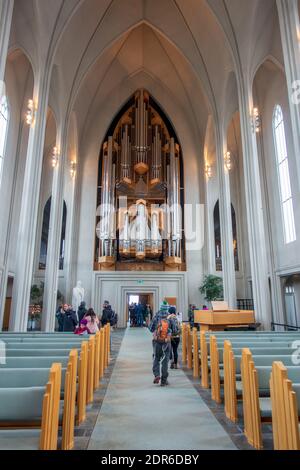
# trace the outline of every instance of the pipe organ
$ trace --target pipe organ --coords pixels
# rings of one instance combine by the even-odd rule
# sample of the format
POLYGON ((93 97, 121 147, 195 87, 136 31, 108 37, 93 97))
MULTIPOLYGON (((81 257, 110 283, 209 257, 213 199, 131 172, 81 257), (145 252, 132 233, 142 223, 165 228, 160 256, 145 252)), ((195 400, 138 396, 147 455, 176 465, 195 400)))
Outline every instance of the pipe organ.
POLYGON ((160 270, 184 270, 184 248, 182 202, 183 181, 180 146, 172 127, 163 113, 145 90, 141 89, 137 91, 132 99, 119 115, 117 125, 109 131, 101 150, 99 170, 96 255, 95 264, 97 270, 139 270, 143 269, 160 270))

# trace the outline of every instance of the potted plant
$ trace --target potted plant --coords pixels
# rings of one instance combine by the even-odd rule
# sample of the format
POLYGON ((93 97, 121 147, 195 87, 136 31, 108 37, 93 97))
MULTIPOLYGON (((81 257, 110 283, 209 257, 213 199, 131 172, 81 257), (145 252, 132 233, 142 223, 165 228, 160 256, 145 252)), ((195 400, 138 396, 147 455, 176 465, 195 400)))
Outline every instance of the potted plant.
POLYGON ((213 275, 207 275, 204 279, 202 284, 200 287, 200 291, 202 295, 204 295, 205 300, 210 303, 213 301, 219 300, 223 300, 223 279, 220 277, 213 275))
MULTIPOLYGON (((35 284, 31 287, 30 304, 29 309, 28 326, 28 330, 37 330, 39 320, 40 320, 43 307, 44 287, 44 282, 41 282, 39 286, 35 284)), ((64 298, 61 292, 58 289, 57 294, 57 301, 63 302, 64 298)))

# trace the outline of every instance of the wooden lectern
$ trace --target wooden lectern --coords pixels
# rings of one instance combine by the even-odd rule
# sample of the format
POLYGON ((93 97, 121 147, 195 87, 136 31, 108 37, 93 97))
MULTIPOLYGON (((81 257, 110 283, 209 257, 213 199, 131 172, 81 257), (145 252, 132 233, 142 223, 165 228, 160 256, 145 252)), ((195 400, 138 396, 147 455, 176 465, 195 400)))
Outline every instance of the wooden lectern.
POLYGON ((255 316, 254 311, 234 310, 229 309, 227 302, 212 302, 212 310, 199 310, 194 312, 194 324, 200 324, 201 331, 224 331, 228 327, 243 327, 255 324, 255 316))

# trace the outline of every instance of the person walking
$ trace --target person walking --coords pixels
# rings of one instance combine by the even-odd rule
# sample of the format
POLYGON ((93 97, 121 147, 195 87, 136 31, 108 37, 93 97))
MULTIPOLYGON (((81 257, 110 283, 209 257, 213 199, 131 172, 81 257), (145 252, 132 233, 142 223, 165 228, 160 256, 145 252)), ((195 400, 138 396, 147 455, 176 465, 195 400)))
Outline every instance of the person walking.
POLYGON ((144 313, 144 308, 140 301, 136 308, 137 326, 139 327, 143 327, 144 321, 144 316, 143 311, 144 313))
POLYGON ((169 310, 169 314, 168 319, 172 324, 171 348, 171 369, 178 369, 178 350, 180 342, 181 330, 181 323, 180 323, 178 315, 176 313, 176 308, 174 307, 170 307, 169 310))
POLYGON ((153 334, 153 341, 154 359, 153 364, 154 384, 159 384, 161 381, 161 386, 165 386, 169 385, 168 378, 169 374, 168 370, 170 358, 172 330, 172 324, 168 317, 168 312, 169 306, 165 301, 161 306, 160 311, 155 316, 149 327, 150 330, 153 334))

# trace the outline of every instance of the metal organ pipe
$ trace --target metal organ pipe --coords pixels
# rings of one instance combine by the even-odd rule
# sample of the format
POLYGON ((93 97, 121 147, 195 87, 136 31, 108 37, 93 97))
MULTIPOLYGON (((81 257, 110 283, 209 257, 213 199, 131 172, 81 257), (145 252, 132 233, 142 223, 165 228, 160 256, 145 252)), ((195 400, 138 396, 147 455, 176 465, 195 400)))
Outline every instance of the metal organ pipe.
POLYGON ((136 229, 136 251, 137 257, 145 257, 145 251, 146 229, 146 208, 144 204, 140 203, 137 208, 136 229))
POLYGON ((122 139, 121 143, 122 147, 121 152, 121 159, 122 173, 121 178, 124 179, 129 179, 130 177, 130 173, 131 153, 131 149, 129 133, 128 124, 126 124, 122 135, 122 139))
POLYGON ((112 164, 113 148, 113 139, 110 137, 107 144, 105 144, 103 162, 103 171, 102 188, 103 200, 101 206, 100 242, 100 250, 101 256, 113 256, 113 240, 112 233, 114 226, 113 224, 114 220, 114 212, 113 207, 114 199, 115 177, 115 165, 112 164))
POLYGON ((171 228, 172 232, 172 256, 180 257, 181 226, 180 207, 180 189, 179 166, 179 159, 177 155, 176 156, 175 142, 173 137, 170 144, 170 161, 171 183, 172 188, 171 189, 172 217, 171 215, 172 224, 171 228))

